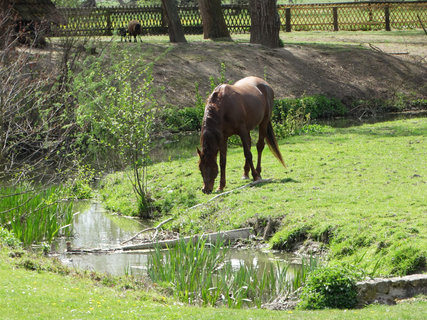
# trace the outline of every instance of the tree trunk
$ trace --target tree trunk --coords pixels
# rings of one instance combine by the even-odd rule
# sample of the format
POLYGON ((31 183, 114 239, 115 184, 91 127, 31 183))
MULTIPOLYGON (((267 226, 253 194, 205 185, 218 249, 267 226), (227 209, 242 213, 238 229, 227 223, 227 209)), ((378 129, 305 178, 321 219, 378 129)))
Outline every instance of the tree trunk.
POLYGON ((203 24, 203 29, 204 39, 224 39, 229 40, 231 39, 230 34, 227 27, 221 7, 221 0, 198 0, 199 6, 200 11, 203 24))
POLYGON ((280 26, 280 19, 279 15, 277 11, 277 7, 276 0, 250 0, 250 6, 251 26, 250 43, 261 44, 273 48, 280 47, 280 40, 279 36, 280 26))
POLYGON ((183 43, 187 42, 184 33, 180 20, 177 7, 176 0, 162 0, 162 4, 165 12, 166 12, 166 16, 168 25, 168 30, 170 42, 179 42, 183 43))
POLYGON ((96 7, 96 0, 85 0, 82 4, 81 6, 84 7, 96 7))

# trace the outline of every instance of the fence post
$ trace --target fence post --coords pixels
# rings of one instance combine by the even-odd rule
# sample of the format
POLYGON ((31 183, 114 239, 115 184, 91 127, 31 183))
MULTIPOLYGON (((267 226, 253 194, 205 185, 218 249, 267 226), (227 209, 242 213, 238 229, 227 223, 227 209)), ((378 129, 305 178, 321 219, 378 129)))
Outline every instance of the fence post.
POLYGON ((384 8, 385 14, 385 30, 387 31, 391 31, 390 22, 390 15, 389 6, 385 6, 385 10, 384 8))
POLYGON ((285 31, 287 32, 291 32, 291 10, 290 8, 286 8, 285 11, 285 31))
POLYGON ((333 7, 332 10, 333 8, 333 21, 334 31, 338 31, 339 30, 338 25, 338 12, 337 7, 333 7))

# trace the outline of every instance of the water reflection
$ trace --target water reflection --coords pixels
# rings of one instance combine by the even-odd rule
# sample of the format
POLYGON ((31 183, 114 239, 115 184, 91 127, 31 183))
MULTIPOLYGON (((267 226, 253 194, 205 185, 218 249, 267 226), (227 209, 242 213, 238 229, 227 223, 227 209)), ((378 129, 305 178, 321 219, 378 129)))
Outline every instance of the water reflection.
POLYGON ((169 135, 171 136, 155 139, 153 144, 153 148, 150 153, 150 157, 153 162, 169 161, 174 160, 185 158, 193 157, 197 155, 196 148, 199 144, 200 136, 200 132, 190 132, 192 133, 179 134, 169 135))
MULTIPOLYGON (((66 245, 66 241, 70 241, 72 248, 99 248, 104 249, 113 248, 119 246, 122 241, 128 239, 141 230, 147 227, 137 221, 130 219, 111 215, 107 213, 99 203, 86 203, 84 206, 79 208, 81 213, 74 216, 74 236, 70 239, 62 239, 58 245, 58 251, 61 252, 60 259, 68 266, 100 272, 105 272, 114 275, 119 275, 130 274, 137 275, 146 274, 146 269, 149 251, 141 252, 126 252, 103 254, 67 254, 65 251, 66 245)), ((239 269, 241 265, 253 266, 262 270, 272 264, 290 262, 294 257, 293 255, 249 249, 231 249, 226 256, 226 260, 230 261, 234 269, 239 269)), ((297 265, 291 265, 291 269, 297 265)))

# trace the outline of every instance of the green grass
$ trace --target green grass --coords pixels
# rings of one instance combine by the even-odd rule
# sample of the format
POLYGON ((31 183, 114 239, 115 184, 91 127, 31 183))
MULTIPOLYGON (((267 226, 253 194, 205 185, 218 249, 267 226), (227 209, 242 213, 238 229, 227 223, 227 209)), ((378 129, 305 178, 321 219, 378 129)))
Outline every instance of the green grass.
POLYGON ((139 319, 143 318, 164 319, 308 319, 425 319, 427 302, 418 300, 393 306, 383 306, 375 305, 359 310, 289 311, 275 311, 252 309, 203 308, 181 305, 159 294, 155 294, 151 291, 127 289, 117 286, 106 285, 92 280, 87 277, 78 277, 64 276, 44 271, 31 271, 14 267, 8 260, 2 251, 0 258, 0 318, 9 320, 40 319, 44 320, 61 318, 66 319, 139 319))
MULTIPOLYGON (((368 274, 384 275, 413 273, 425 269, 427 241, 426 200, 427 188, 426 184, 427 170, 425 165, 427 128, 427 118, 418 118, 336 129, 330 128, 317 135, 305 135, 292 137, 280 142, 280 148, 288 167, 284 169, 266 148, 263 155, 263 178, 274 181, 249 188, 241 189, 195 209, 187 209, 196 204, 206 202, 215 195, 204 195, 200 190, 202 182, 197 166, 197 156, 156 164, 148 168, 150 194, 155 201, 153 205, 157 211, 175 218, 170 227, 183 233, 195 233, 238 228, 246 225, 248 220, 254 217, 271 217, 281 219, 283 225, 270 242, 275 248, 291 249, 295 241, 310 239, 324 241, 330 252, 329 257, 332 263, 342 263, 354 265, 368 274), (408 253, 413 257, 412 262, 406 265, 408 253)), ((108 206, 120 211, 120 203, 126 203, 126 215, 133 211, 130 188, 122 172, 106 176, 100 191, 108 206)), ((229 148, 227 163, 227 192, 248 183, 240 179, 244 162, 243 151, 239 148, 229 148)))
POLYGON ((286 311, 282 312, 256 309, 236 309, 204 307, 194 307, 179 303, 172 298, 168 298, 160 287, 152 284, 144 277, 115 277, 94 272, 74 270, 63 266, 58 260, 30 253, 10 244, 10 237, 0 230, 0 311, 0 319, 85 319, 138 319, 148 317, 156 319, 294 319, 425 319, 427 302, 422 296, 394 306, 373 305, 360 310, 286 311))

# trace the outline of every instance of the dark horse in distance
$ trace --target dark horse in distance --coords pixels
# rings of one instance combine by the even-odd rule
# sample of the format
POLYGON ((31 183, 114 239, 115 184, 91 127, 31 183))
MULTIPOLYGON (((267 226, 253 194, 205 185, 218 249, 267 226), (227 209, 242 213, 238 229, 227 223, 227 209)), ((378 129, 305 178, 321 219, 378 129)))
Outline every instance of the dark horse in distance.
POLYGON ((244 151, 245 161, 243 178, 247 178, 250 170, 255 181, 261 179, 261 157, 266 141, 275 156, 285 166, 275 138, 271 122, 274 94, 273 90, 265 80, 255 77, 247 77, 238 81, 233 85, 224 84, 217 87, 210 96, 207 101, 202 125, 200 142, 201 150, 197 149, 199 156, 199 166, 203 179, 203 193, 212 193, 215 180, 218 174, 217 156, 219 151, 221 173, 218 191, 222 191, 226 184, 225 172, 227 147, 227 139, 231 136, 237 134, 241 139, 244 151), (252 160, 250 131, 259 126, 259 138, 256 145, 258 153, 257 165, 255 169, 252 160))

